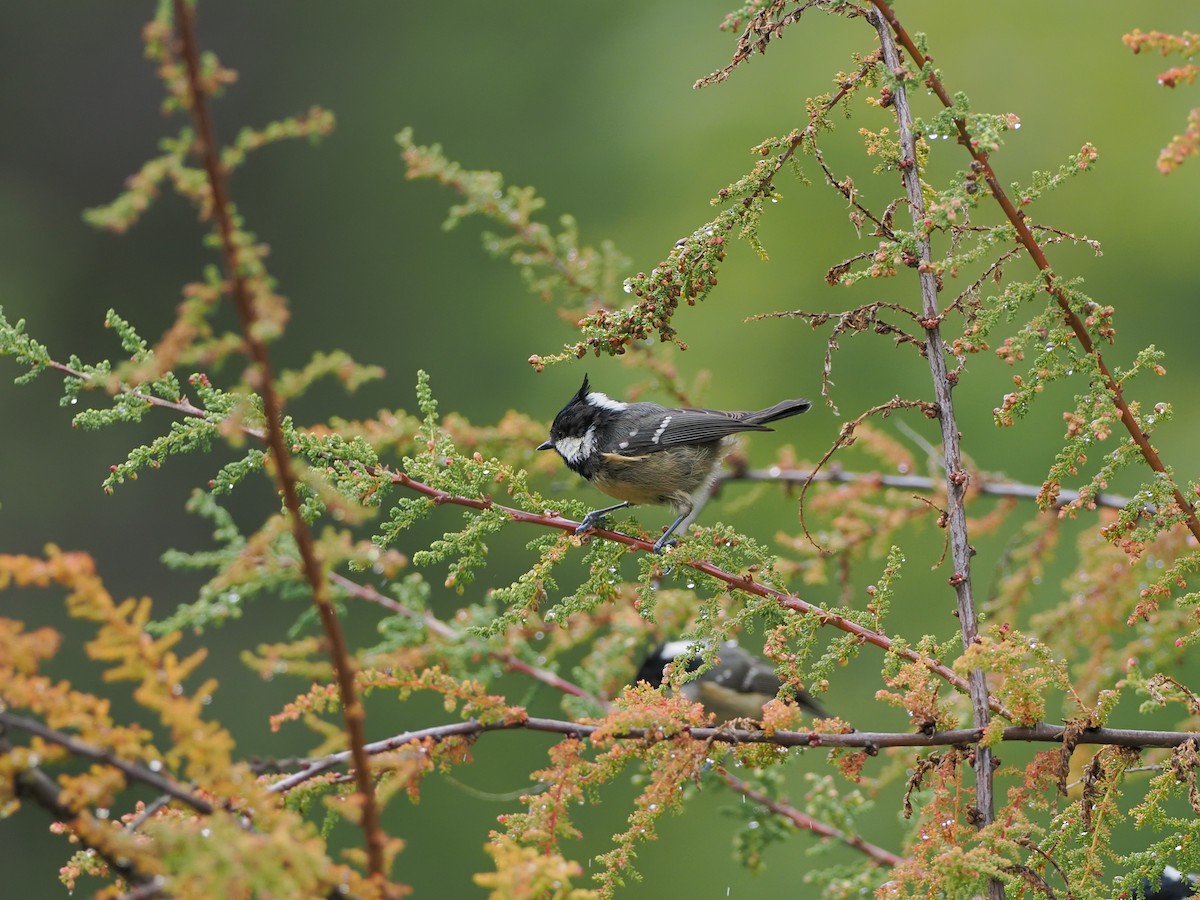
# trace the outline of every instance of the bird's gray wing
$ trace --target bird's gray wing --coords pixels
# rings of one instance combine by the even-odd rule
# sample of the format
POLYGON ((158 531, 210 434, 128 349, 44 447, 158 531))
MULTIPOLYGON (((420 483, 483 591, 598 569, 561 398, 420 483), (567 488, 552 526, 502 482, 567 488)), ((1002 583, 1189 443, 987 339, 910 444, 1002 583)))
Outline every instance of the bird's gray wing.
POLYGON ((773 429, 744 420, 755 413, 682 408, 667 408, 645 403, 645 409, 637 410, 639 414, 626 420, 632 420, 629 428, 615 430, 611 437, 612 443, 605 451, 631 456, 657 451, 680 445, 713 442, 742 431, 769 431, 773 429))

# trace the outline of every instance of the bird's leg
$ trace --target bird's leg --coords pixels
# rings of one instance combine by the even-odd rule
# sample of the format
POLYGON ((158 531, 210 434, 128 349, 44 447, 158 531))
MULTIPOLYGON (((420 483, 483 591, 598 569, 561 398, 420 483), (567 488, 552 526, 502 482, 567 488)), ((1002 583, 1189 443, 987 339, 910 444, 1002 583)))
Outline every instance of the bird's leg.
POLYGON ((655 543, 652 548, 654 553, 662 554, 664 549, 667 545, 677 543, 677 539, 671 538, 671 536, 682 523, 687 519, 691 512, 690 508, 689 510, 678 516, 675 520, 664 533, 655 543))
POLYGON ((612 506, 592 511, 587 514, 576 529, 575 533, 580 534, 596 528, 608 513, 631 506, 632 504, 628 502, 623 502, 612 506))

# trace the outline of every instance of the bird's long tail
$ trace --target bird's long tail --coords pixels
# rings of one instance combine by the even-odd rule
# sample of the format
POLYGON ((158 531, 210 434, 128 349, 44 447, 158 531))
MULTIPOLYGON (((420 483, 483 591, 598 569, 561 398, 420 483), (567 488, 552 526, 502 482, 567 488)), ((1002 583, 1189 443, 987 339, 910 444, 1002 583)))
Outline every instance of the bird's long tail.
POLYGON ((745 421, 753 424, 762 425, 785 418, 803 413, 811 407, 811 401, 804 399, 794 399, 780 402, 771 407, 747 415, 745 421))

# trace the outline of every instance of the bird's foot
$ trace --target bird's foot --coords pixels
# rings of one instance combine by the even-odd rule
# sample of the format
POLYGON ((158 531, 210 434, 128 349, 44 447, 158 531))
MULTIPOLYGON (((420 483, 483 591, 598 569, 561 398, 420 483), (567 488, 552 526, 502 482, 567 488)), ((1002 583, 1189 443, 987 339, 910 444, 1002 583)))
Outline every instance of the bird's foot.
POLYGON ((677 538, 671 537, 668 533, 659 538, 653 545, 652 550, 657 554, 663 554, 666 547, 674 547, 678 542, 677 538))
POLYGON ((606 517, 606 511, 595 511, 585 515, 575 530, 575 535, 580 535, 600 527, 606 517))

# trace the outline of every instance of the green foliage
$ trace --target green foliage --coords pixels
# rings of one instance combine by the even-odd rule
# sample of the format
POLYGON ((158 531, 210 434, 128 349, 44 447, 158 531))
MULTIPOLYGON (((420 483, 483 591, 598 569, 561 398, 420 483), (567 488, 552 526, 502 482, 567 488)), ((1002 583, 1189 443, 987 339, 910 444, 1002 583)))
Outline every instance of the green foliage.
POLYGON ((451 209, 443 225, 449 231, 471 215, 491 219, 509 232, 505 237, 486 231, 483 236, 484 247, 493 257, 508 255, 532 291, 544 300, 559 299, 567 316, 574 310, 612 303, 619 271, 628 263, 611 242, 605 241, 597 248, 579 244, 578 223, 568 214, 560 218, 561 231, 556 233, 533 217, 546 205, 531 187, 504 186, 503 177, 498 172, 468 170, 445 156, 440 145, 422 146, 415 144, 411 127, 397 135, 409 179, 430 178, 459 192, 465 200, 451 209))
POLYGON ((16 362, 23 367, 29 367, 27 371, 15 379, 15 384, 27 384, 53 363, 48 349, 25 333, 25 320, 21 319, 14 323, 9 323, 3 314, 3 307, 0 307, 0 351, 4 355, 13 357, 16 362))

